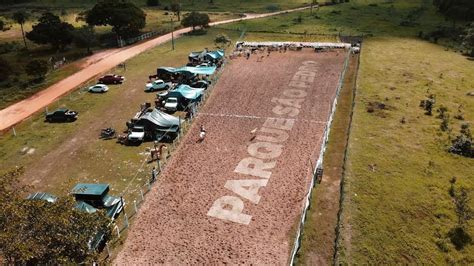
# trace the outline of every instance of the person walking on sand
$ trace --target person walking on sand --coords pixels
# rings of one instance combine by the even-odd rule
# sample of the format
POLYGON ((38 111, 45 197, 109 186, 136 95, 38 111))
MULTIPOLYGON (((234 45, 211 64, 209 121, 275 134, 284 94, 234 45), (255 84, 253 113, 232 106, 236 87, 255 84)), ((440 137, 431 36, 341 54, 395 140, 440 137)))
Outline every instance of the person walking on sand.
POLYGON ((206 131, 203 125, 201 125, 200 130, 199 136, 199 140, 201 143, 204 139, 206 135, 206 131))

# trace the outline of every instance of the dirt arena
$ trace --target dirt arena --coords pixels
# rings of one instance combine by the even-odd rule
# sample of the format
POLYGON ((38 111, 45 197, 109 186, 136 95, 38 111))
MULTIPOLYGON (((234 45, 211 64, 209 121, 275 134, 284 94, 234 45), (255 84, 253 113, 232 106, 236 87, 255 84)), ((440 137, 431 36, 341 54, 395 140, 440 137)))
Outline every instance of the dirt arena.
POLYGON ((287 264, 311 178, 312 168, 319 155, 322 137, 343 65, 345 55, 343 51, 322 53, 314 53, 310 48, 297 52, 289 51, 285 53, 273 52, 268 58, 265 53, 262 62, 256 62, 259 54, 233 60, 227 65, 212 94, 157 183, 153 187, 132 226, 122 251, 118 255, 114 263, 119 265, 146 264, 287 264), (203 142, 198 142, 199 128, 203 124, 208 134, 203 142))

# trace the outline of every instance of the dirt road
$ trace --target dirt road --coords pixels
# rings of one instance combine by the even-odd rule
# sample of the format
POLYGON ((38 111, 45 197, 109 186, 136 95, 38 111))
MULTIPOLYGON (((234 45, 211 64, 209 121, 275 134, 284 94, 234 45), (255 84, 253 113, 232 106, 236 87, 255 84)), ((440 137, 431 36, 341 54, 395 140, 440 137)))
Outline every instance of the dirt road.
MULTIPOLYGON (((58 98, 70 91, 76 88, 90 79, 103 73, 121 63, 147 50, 171 40, 172 35, 170 33, 133 46, 119 49, 114 49, 113 53, 104 52, 99 56, 95 55, 92 60, 85 60, 91 64, 86 65, 83 69, 26 99, 12 105, 0 111, 0 131, 6 130, 19 123, 48 105, 53 102, 58 98)), ((300 8, 264 14, 247 14, 246 17, 210 23, 211 26, 219 25, 229 23, 245 20, 260 18, 282 14, 290 12, 299 11, 310 7, 300 8)), ((179 30, 174 31, 175 39, 183 34, 191 31, 191 28, 184 28, 179 30)))
POLYGON ((251 55, 249 59, 239 58, 227 64, 211 95, 164 171, 144 202, 130 230, 123 249, 116 259, 114 265, 164 264, 168 265, 197 264, 287 265, 295 234, 295 229, 302 211, 302 207, 312 176, 312 166, 319 156, 322 138, 344 61, 344 52, 315 53, 308 49, 299 52, 273 53, 268 57, 264 54, 251 55), (197 141, 201 124, 208 131, 203 142, 197 141))

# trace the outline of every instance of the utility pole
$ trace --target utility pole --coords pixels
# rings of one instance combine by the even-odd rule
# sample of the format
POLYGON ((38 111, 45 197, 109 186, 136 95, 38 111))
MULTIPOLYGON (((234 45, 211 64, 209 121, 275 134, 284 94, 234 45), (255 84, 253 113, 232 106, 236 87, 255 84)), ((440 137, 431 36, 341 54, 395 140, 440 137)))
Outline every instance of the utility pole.
POLYGON ((171 29, 172 45, 172 50, 175 50, 174 37, 174 29, 173 20, 173 16, 171 16, 171 29))

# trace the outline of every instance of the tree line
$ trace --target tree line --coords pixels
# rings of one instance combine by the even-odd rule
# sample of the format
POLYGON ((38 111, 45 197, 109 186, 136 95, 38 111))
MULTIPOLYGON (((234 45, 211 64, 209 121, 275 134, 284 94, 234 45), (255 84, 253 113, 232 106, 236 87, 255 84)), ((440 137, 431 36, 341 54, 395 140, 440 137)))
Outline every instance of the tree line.
POLYGON ((465 21, 466 20, 471 21, 469 20, 474 20, 474 1, 470 0, 433 0, 433 3, 439 12, 443 14, 447 17, 456 20, 461 20, 465 21))
MULTIPOLYGON (((11 17, 14 22, 20 25, 24 46, 26 50, 28 49, 27 40, 40 45, 50 45, 53 50, 62 51, 67 47, 72 44, 80 48, 86 48, 88 54, 91 54, 91 48, 100 44, 94 29, 95 26, 104 26, 108 25, 112 27, 112 31, 116 34, 117 39, 123 39, 133 37, 139 34, 146 24, 146 15, 144 11, 131 2, 108 0, 99 2, 90 9, 79 14, 77 20, 87 23, 78 29, 68 22, 62 21, 60 17, 50 12, 43 13, 36 23, 32 27, 31 31, 25 33, 24 25, 29 18, 28 12, 20 11, 15 12, 11 17)), ((181 20, 181 4, 177 2, 173 2, 171 6, 172 11, 184 27, 192 27, 194 31, 198 27, 207 27, 210 21, 209 16, 203 13, 193 12, 187 14, 181 20)), ((48 72, 48 63, 44 60, 32 60, 24 71, 30 76, 34 77, 34 81, 42 81, 48 72)), ((6 70, 0 74, 0 81, 7 80, 12 73, 7 61, 0 58, 0 69, 6 70)), ((0 20, 0 31, 5 27, 4 22, 0 20)))

